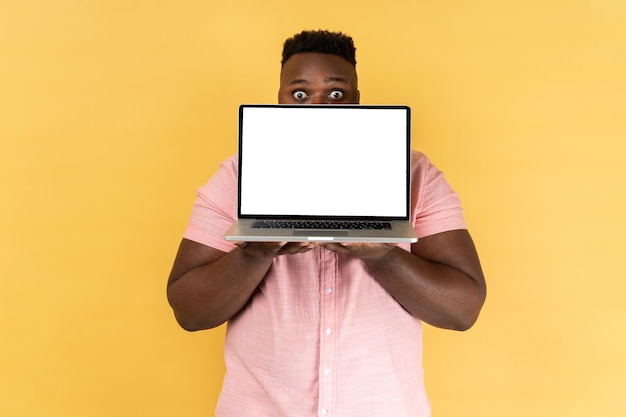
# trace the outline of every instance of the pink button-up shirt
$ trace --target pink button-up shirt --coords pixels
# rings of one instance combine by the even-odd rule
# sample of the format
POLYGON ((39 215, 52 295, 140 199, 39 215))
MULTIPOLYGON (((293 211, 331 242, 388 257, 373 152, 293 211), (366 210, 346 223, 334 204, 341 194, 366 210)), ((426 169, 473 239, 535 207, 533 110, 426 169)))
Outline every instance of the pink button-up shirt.
MULTIPOLYGON (((318 248, 306 253, 277 257, 265 278, 244 308, 228 322, 225 348, 226 374, 216 413, 216 417, 306 417, 321 416, 356 417, 366 416, 425 417, 430 415, 430 406, 424 388, 422 362, 422 329, 420 320, 407 313, 378 283, 365 269, 360 260, 318 248)), ((413 225, 419 237, 466 227, 458 198, 441 174, 422 153, 413 152, 411 168, 413 225)), ((185 238, 225 251, 233 250, 234 246, 223 239, 223 234, 236 217, 237 185, 237 158, 233 157, 224 162, 210 181, 199 190, 185 238)))

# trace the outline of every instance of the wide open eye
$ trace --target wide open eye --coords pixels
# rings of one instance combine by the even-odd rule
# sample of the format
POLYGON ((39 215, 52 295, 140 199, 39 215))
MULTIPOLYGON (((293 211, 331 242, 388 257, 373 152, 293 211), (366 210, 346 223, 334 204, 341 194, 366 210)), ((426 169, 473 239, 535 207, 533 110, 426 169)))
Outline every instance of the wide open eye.
POLYGON ((338 100, 342 98, 343 98, 344 94, 341 90, 334 90, 329 93, 328 97, 334 100, 338 100))
POLYGON ((299 90, 295 91, 292 94, 295 99, 300 101, 305 100, 308 98, 308 94, 305 91, 299 90))

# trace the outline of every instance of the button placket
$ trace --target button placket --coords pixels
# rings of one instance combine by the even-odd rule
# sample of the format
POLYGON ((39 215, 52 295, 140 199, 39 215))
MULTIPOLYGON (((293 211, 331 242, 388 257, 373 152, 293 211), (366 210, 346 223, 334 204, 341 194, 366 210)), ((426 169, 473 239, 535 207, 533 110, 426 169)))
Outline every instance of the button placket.
POLYGON ((337 259, 335 254, 331 252, 322 251, 320 278, 321 297, 320 306, 320 351, 319 374, 319 416, 329 416, 334 405, 335 387, 335 382, 334 371, 336 358, 337 342, 337 326, 338 322, 337 303, 337 259))

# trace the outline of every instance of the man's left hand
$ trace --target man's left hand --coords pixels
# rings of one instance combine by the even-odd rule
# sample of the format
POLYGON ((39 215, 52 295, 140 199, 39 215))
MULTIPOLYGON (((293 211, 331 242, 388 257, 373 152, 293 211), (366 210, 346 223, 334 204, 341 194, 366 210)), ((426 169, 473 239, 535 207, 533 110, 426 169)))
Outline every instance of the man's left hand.
POLYGON ((380 260, 386 256, 398 244, 378 243, 358 243, 354 242, 334 243, 322 243, 319 245, 331 251, 342 254, 346 254, 368 261, 375 261, 380 260))

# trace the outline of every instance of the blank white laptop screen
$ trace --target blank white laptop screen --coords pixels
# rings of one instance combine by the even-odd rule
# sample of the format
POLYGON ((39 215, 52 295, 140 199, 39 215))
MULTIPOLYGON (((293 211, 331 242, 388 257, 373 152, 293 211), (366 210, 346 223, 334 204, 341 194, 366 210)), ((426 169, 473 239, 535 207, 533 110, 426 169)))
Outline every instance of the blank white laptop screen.
POLYGON ((408 189, 410 134, 408 107, 397 106, 260 106, 242 106, 242 121, 240 125, 240 217, 274 216, 343 217, 385 217, 403 219, 408 218, 408 189))

